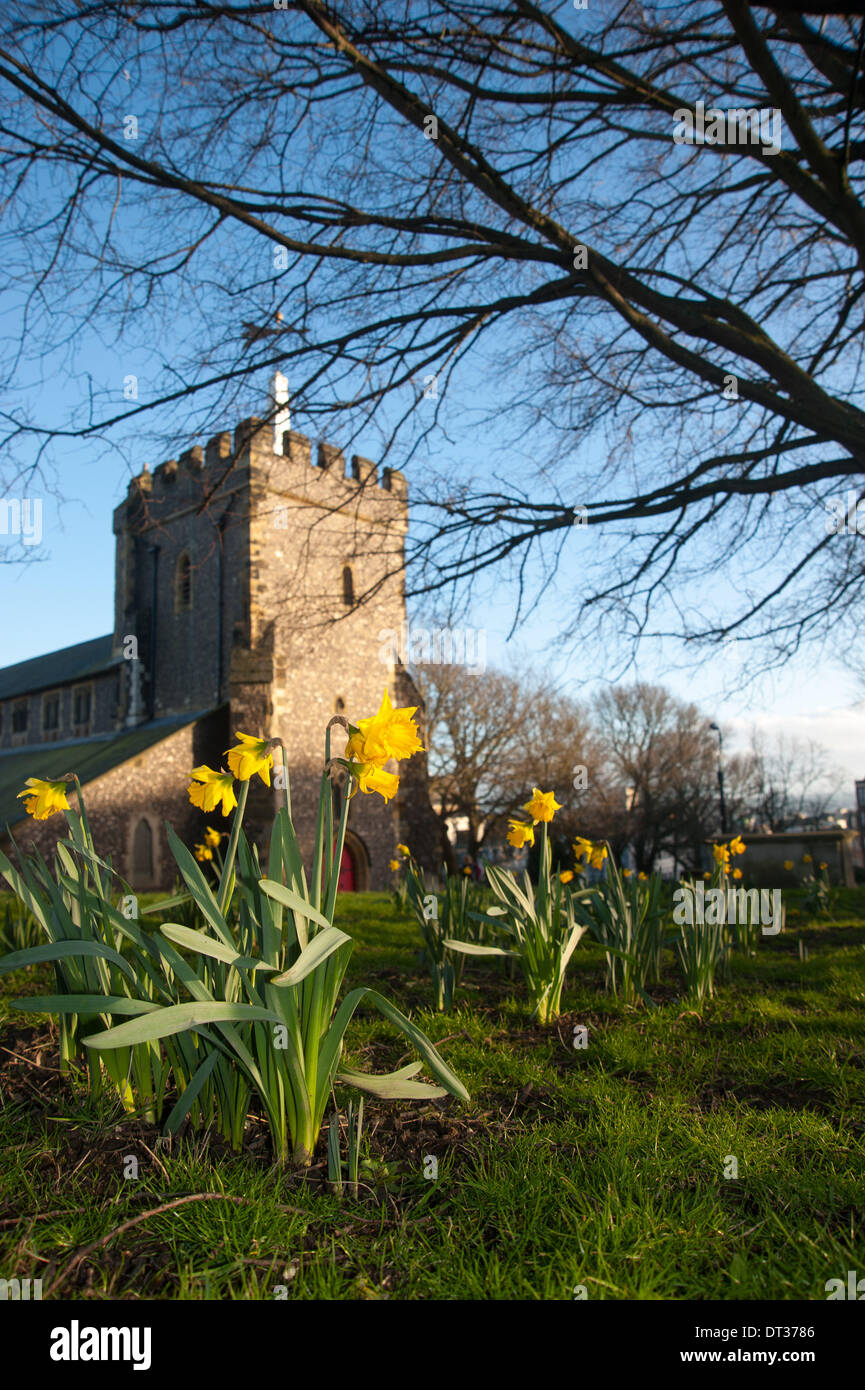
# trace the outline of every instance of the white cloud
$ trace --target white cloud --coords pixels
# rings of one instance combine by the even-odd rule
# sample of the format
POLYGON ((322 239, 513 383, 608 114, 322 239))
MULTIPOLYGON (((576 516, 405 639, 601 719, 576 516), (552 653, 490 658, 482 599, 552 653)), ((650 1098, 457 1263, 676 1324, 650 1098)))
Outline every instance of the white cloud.
POLYGON ((841 802, 852 805, 854 798, 854 780, 865 778, 865 705, 853 706, 817 707, 809 711, 789 712, 777 709, 728 718, 723 722, 730 729, 729 748, 731 752, 744 750, 747 746, 753 726, 771 740, 780 735, 788 739, 811 740, 825 747, 830 764, 837 765, 846 776, 847 781, 841 794, 841 802))

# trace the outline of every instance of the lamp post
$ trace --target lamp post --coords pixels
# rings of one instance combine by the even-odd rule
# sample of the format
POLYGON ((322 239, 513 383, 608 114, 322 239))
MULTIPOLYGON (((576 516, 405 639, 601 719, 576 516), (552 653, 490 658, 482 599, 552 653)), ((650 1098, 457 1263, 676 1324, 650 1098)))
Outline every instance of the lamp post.
POLYGON ((715 722, 708 727, 718 735, 718 763, 717 774, 719 793, 721 828, 722 835, 727 835, 727 823, 722 762, 723 743, 721 730, 715 722))

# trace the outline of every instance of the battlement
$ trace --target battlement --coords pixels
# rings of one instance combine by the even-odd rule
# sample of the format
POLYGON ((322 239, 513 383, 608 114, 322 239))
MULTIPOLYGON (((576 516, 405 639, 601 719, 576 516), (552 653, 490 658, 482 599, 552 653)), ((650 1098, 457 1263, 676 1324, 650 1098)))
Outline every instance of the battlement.
POLYGON ((178 500, 185 494, 200 494, 206 487, 215 485, 224 473, 229 487, 244 475, 248 478, 250 467, 263 466, 276 475, 283 464, 302 465, 312 479, 326 475, 329 479, 358 486, 358 490, 374 488, 376 492, 407 501, 407 482, 401 470, 385 468, 380 472, 372 460, 353 454, 348 462, 341 447, 322 440, 317 441, 313 461, 313 444, 308 436, 291 429, 277 432, 258 417, 250 417, 239 422, 234 431, 215 434, 204 447, 195 444, 176 459, 165 460, 151 472, 147 465, 129 484, 128 496, 152 502, 178 500))

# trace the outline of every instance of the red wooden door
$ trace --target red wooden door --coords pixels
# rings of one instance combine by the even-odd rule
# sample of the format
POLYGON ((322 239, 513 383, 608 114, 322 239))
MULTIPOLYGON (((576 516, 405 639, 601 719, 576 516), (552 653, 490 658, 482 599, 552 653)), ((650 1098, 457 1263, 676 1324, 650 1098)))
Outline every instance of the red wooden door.
POLYGON ((338 883, 338 891, 342 892, 355 891, 355 871, 353 858, 348 848, 344 847, 342 853, 338 883))

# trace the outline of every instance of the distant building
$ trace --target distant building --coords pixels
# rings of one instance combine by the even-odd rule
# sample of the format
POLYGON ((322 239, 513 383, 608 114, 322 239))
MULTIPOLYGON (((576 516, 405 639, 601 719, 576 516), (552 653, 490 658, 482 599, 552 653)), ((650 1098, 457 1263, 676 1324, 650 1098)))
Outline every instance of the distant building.
MULTIPOLYGON (((175 872, 164 830, 167 820, 189 844, 207 825, 227 826, 219 811, 206 818, 188 801, 189 773, 201 763, 220 768, 237 731, 283 738, 287 748, 294 818, 303 845, 312 845, 326 722, 336 712, 354 720, 376 713, 386 685, 395 704, 421 704, 408 672, 382 648, 381 630, 398 628, 406 620, 402 568, 407 520, 407 491, 404 476, 355 456, 348 469, 339 449, 320 442, 315 460, 307 436, 249 418, 234 430, 136 477, 113 517, 117 541, 114 632, 0 671, 0 835, 10 827, 17 843, 48 851, 65 826, 59 816, 39 823, 23 816, 17 794, 30 776, 55 779, 78 773, 98 849, 136 890, 171 888, 175 872)), ((378 795, 353 797, 341 880, 343 888, 385 887, 397 842, 408 842, 421 863, 436 864, 438 833, 427 790, 425 754, 400 764, 400 792, 387 806, 378 795)), ((256 779, 244 824, 264 847, 282 791, 266 790, 256 779)), ((333 754, 342 754, 345 736, 334 729, 333 754)))
MULTIPOLYGON (((764 887, 781 887, 788 883, 792 886, 819 869, 821 862, 826 864, 826 870, 830 883, 855 886, 854 863, 852 850, 856 835, 854 831, 839 826, 833 829, 755 833, 742 830, 747 855, 735 864, 742 869, 749 885, 764 887), (789 871, 783 867, 789 862, 793 866, 789 871)), ((706 841, 706 867, 712 868, 711 841, 706 841)))

